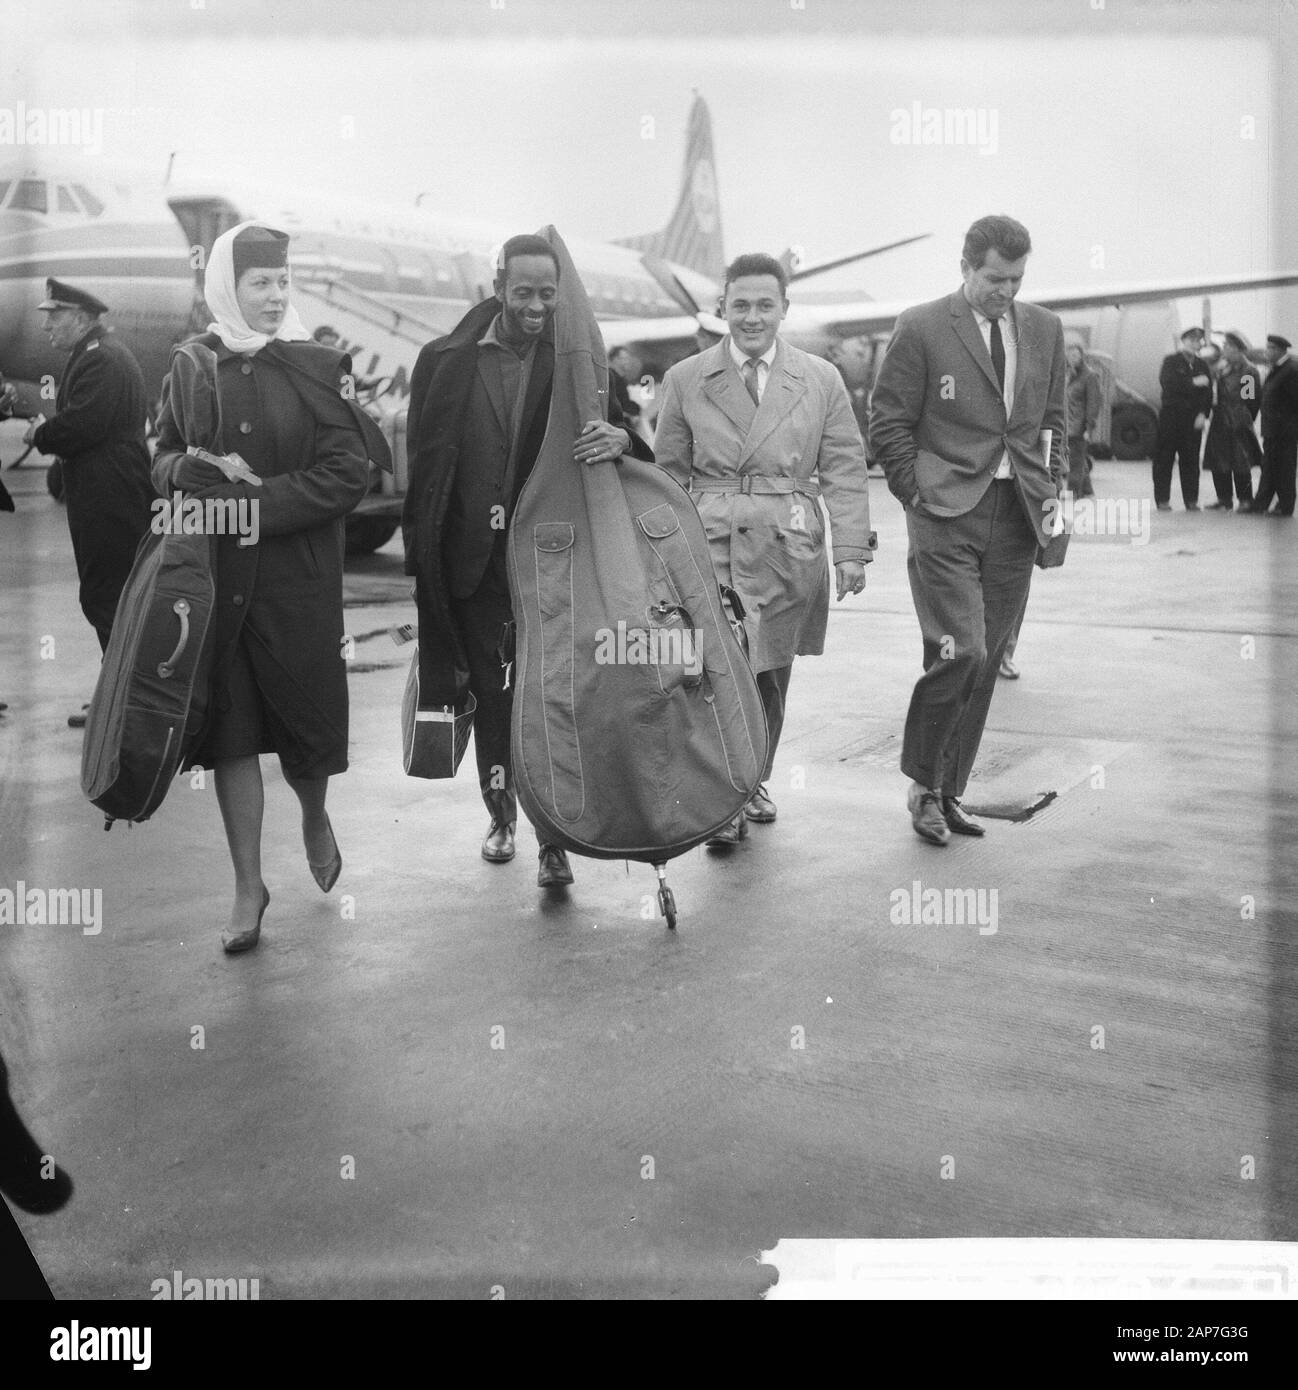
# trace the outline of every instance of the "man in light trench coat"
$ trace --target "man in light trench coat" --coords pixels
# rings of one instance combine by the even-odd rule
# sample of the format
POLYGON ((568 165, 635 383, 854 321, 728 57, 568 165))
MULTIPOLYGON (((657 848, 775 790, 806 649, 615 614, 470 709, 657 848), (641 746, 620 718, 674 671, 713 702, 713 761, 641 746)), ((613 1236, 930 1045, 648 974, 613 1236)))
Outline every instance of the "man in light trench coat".
POLYGON ((729 332, 720 343, 673 366, 665 376, 655 443, 656 460, 692 490, 708 535, 717 579, 737 592, 742 604, 750 659, 763 700, 768 729, 768 754, 763 783, 733 823, 708 842, 710 846, 735 844, 746 835, 746 821, 773 822, 777 810, 767 790, 781 733, 794 656, 823 653, 830 579, 821 496, 829 512, 838 598, 862 591, 876 538, 870 528, 867 470, 861 436, 842 378, 831 364, 784 343, 777 331, 788 310, 786 271, 776 259, 762 253, 739 256, 726 270, 723 309, 729 332))

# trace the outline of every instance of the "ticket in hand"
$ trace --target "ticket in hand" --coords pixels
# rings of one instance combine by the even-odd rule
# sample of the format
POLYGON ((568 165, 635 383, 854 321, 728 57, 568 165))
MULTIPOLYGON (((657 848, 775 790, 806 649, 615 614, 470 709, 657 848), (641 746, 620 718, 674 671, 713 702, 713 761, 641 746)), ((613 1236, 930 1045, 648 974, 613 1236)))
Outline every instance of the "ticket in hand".
POLYGON ((187 448, 186 453, 218 467, 230 482, 246 482, 256 486, 262 486, 262 481, 236 452, 223 456, 214 454, 202 448, 192 445, 187 448))

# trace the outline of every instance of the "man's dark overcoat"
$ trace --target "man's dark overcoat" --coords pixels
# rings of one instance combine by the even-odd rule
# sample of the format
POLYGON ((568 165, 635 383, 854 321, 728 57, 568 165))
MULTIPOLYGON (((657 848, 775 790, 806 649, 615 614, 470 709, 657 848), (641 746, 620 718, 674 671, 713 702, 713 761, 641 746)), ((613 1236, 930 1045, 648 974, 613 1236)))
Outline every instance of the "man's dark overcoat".
MULTIPOLYGON (((544 441, 548 421, 554 354, 550 332, 537 343, 523 406, 518 452, 510 475, 507 438, 503 431, 484 438, 466 439, 464 432, 478 365, 478 344, 501 308, 495 297, 473 306, 451 333, 424 346, 412 374, 408 419, 409 480, 402 521, 406 572, 415 577, 418 614, 421 700, 424 705, 465 705, 469 682, 468 661, 449 605, 452 592, 459 598, 472 592, 490 563, 499 530, 477 525, 467 530, 447 525, 462 459, 472 458, 473 475, 460 490, 475 504, 499 498, 505 527, 544 441)), ((634 430, 629 430, 633 455, 652 461, 652 452, 634 430)), ((609 397, 609 421, 620 428, 627 427, 615 399, 609 397)))
POLYGON ((154 493, 145 439, 146 411, 144 378, 131 352, 107 329, 97 323, 75 344, 57 390, 55 414, 38 427, 33 437, 36 449, 61 460, 67 516, 79 578, 81 607, 105 648, 120 592, 130 571, 138 544, 149 528, 154 493))

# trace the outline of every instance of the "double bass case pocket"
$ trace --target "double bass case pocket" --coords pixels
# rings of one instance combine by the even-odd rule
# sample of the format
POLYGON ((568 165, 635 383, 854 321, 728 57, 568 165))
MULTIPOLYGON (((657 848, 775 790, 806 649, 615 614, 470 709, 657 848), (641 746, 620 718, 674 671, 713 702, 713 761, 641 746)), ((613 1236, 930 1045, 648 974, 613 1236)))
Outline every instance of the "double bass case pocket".
POLYGON ((573 576, 575 528, 570 522, 539 522, 533 526, 538 604, 541 632, 541 690, 548 716, 549 743, 548 758, 554 813, 563 821, 579 820, 585 805, 584 777, 577 730, 575 678, 575 626, 573 576))
POLYGON ((654 564, 646 564, 646 575, 654 601, 647 610, 649 646, 661 689, 665 695, 680 687, 694 689, 702 683, 704 670, 702 635, 691 614, 706 611, 704 580, 696 565, 676 509, 669 503, 664 503, 634 518, 662 572, 656 574, 654 564))

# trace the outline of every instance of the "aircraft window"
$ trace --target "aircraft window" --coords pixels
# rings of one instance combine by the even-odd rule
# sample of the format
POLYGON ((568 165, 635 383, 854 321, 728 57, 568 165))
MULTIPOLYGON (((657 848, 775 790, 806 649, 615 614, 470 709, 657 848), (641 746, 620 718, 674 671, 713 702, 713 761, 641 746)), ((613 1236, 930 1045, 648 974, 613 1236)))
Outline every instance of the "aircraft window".
POLYGON ((43 181, 33 180, 23 180, 19 182, 11 204, 11 210, 27 210, 42 213, 48 212, 48 202, 46 186, 43 181))
POLYGON ((99 216, 104 210, 105 204, 86 188, 80 184, 71 186, 80 199, 87 213, 93 217, 99 216))
POLYGON ((79 214, 80 210, 67 188, 60 185, 56 189, 58 211, 62 213, 70 213, 79 214))

